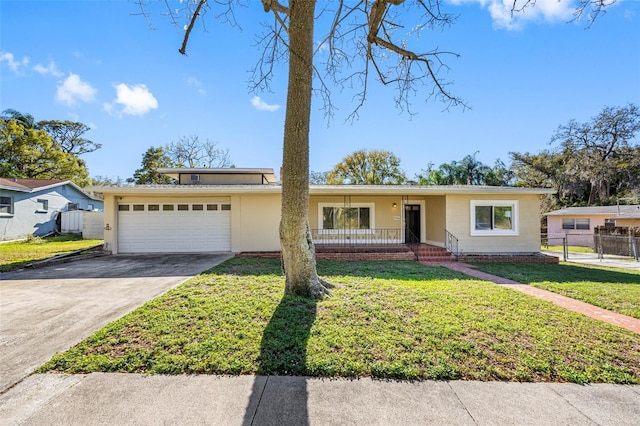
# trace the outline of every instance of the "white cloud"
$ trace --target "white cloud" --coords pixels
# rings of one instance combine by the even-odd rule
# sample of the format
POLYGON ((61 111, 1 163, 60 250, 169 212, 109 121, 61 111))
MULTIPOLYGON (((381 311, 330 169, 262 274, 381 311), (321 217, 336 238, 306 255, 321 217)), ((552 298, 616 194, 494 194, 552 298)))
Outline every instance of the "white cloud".
POLYGON ((198 93, 203 96, 207 94, 207 92, 204 88, 202 84, 197 78, 193 77, 189 77, 187 80, 187 84, 197 90, 198 93))
POLYGON ((251 104, 259 111, 265 111, 274 112, 280 109, 280 105, 274 104, 268 104, 262 100, 259 96, 254 96, 251 100, 251 104))
POLYGON ((28 65, 29 61, 29 57, 23 57, 22 60, 16 60, 13 54, 9 52, 2 52, 0 55, 0 62, 6 62, 11 70, 15 73, 19 73, 19 67, 28 65))
POLYGON ((37 64, 33 67, 34 71, 35 71, 42 75, 51 75, 57 77, 61 77, 65 74, 64 73, 58 70, 56 65, 54 61, 51 61, 46 67, 40 64, 37 64))
POLYGON ((117 113, 120 115, 124 114, 129 115, 143 115, 154 109, 158 109, 158 102, 157 100, 144 84, 134 85, 129 85, 123 83, 116 85, 116 90, 117 96, 113 103, 105 103, 104 106, 105 111, 112 113, 114 108, 114 104, 120 104, 123 108, 117 113))
POLYGON ((575 0, 536 0, 534 5, 528 4, 528 0, 516 0, 515 8, 512 0, 449 0, 449 2, 455 5, 468 4, 476 3, 490 12, 495 27, 510 30, 514 30, 521 29, 527 21, 544 22, 565 22, 573 19, 573 12, 576 6, 575 0), (517 10, 527 5, 521 12, 517 10))
POLYGON ((57 89, 56 99, 60 102, 65 103, 69 105, 73 105, 79 102, 89 102, 94 100, 97 90, 88 83, 82 81, 77 74, 70 73, 68 77, 64 81, 57 89))

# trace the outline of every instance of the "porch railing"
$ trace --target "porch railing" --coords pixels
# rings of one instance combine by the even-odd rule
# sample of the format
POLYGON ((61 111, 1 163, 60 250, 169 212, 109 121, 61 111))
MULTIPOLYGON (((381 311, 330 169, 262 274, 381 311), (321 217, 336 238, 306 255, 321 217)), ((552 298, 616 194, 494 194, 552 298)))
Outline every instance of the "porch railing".
POLYGON ((371 245, 400 246, 404 244, 403 231, 401 228, 383 229, 340 229, 336 230, 322 229, 312 229, 311 231, 314 244, 319 245, 354 246, 371 245))
POLYGON ((445 246, 448 251, 454 255, 458 255, 458 239, 452 234, 447 230, 445 230, 445 246))

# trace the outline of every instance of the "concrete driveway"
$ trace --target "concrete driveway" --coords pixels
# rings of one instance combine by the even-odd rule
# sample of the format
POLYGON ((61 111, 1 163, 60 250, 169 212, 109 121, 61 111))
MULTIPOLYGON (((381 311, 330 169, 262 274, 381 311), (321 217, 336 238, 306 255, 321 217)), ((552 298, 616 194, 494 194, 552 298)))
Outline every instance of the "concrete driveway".
POLYGON ((0 274, 0 393, 17 383, 50 358, 55 352, 67 350, 105 325, 190 278, 228 259, 232 253, 213 254, 114 255, 33 269, 0 274))

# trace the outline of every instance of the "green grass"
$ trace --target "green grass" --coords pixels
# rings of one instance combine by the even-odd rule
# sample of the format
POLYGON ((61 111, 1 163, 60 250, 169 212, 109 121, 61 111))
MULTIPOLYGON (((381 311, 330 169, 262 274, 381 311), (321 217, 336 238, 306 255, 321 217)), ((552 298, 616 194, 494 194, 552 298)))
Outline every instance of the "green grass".
POLYGON ((494 284, 476 280, 441 267, 428 267, 415 262, 318 262, 320 276, 335 285, 331 297, 317 302, 283 294, 284 282, 279 261, 234 258, 170 291, 102 329, 65 353, 57 354, 39 370, 78 373, 99 371, 168 374, 226 374, 297 375, 331 377, 365 377, 412 379, 449 379, 526 381, 640 383, 640 335, 562 309, 552 304, 494 284))
POLYGON ((0 272, 4 272, 18 269, 34 261, 46 259, 57 255, 91 247, 102 243, 102 240, 83 240, 80 236, 72 234, 64 235, 46 238, 31 238, 25 241, 6 243, 0 244, 0 272))
POLYGON ((477 269, 557 293, 592 304, 599 307, 640 319, 640 272, 620 269, 580 265, 562 262, 558 264, 517 264, 495 263, 473 264, 477 269))
MULTIPOLYGON (((589 247, 575 246, 568 246, 568 251, 570 252, 583 253, 594 253, 594 249, 589 247)), ((554 251, 561 252, 563 251, 563 246, 559 245, 553 245, 549 246, 542 246, 542 250, 554 251)))

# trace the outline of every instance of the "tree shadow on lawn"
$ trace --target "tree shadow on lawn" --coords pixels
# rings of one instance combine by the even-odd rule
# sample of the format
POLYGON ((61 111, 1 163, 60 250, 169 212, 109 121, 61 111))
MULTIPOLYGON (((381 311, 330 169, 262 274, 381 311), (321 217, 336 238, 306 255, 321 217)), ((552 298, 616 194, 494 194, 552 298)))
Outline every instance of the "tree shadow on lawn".
POLYGON ((304 297, 285 294, 266 327, 262 337, 257 375, 262 376, 300 376, 293 380, 282 381, 274 377, 267 377, 266 381, 256 378, 242 425, 259 424, 285 424, 308 425, 308 394, 306 385, 307 367, 307 346, 312 326, 316 318, 317 307, 315 301, 304 297))
POLYGON ((614 284, 636 284, 640 285, 640 274, 635 273, 570 264, 525 264, 525 265, 505 263, 486 264, 480 263, 472 263, 478 270, 504 277, 526 284, 546 281, 551 282, 564 283, 587 282, 614 284))

